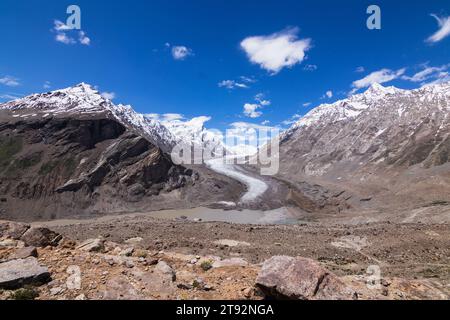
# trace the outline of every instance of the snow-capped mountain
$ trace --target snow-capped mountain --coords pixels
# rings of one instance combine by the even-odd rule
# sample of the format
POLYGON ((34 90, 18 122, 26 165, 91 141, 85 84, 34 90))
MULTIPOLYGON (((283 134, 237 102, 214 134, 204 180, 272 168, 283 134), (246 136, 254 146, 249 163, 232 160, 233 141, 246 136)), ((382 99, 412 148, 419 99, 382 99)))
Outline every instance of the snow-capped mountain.
POLYGON ((36 94, 20 99, 1 104, 0 108, 12 111, 16 118, 24 118, 56 116, 75 114, 78 116, 89 116, 106 113, 130 129, 142 135, 154 144, 158 146, 165 152, 170 152, 177 143, 196 144, 204 146, 222 144, 222 139, 220 135, 214 131, 208 130, 203 125, 206 119, 199 117, 187 122, 177 121, 166 121, 162 122, 140 113, 135 112, 131 106, 122 104, 116 105, 109 100, 104 98, 100 93, 91 86, 84 83, 72 87, 41 94, 36 94))
MULTIPOLYGON (((180 143, 186 146, 193 146, 202 147, 203 151, 209 150, 216 155, 219 155, 224 149, 224 139, 223 134, 219 130, 209 129, 205 128, 205 123, 212 118, 205 116, 201 116, 186 120, 182 119, 162 120, 159 121, 176 137, 177 143, 180 143)), ((146 118, 154 119, 155 115, 145 115, 146 118)))
POLYGON ((353 170, 370 165, 385 166, 410 166, 418 164, 425 167, 441 165, 450 161, 450 125, 448 116, 450 111, 450 82, 429 85, 413 90, 406 90, 374 84, 365 92, 334 103, 321 105, 311 111, 281 135, 281 152, 280 157, 285 171, 317 176, 326 175, 337 170, 353 170))

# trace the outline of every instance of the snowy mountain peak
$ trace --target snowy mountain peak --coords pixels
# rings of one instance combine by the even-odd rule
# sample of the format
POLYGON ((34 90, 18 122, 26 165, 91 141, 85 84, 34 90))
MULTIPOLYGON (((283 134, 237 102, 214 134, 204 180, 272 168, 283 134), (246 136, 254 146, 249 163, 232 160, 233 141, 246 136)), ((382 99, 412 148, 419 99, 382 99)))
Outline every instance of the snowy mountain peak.
POLYGON ((13 117, 23 119, 54 116, 74 117, 102 115, 115 118, 118 122, 133 131, 145 137, 154 144, 158 146, 165 152, 170 152, 175 145, 181 142, 187 145, 191 143, 204 146, 222 145, 222 137, 214 132, 205 128, 203 124, 211 118, 201 117, 194 118, 189 121, 163 121, 135 112, 130 105, 115 104, 101 95, 92 85, 81 83, 74 86, 40 94, 35 94, 16 100, 11 101, 0 105, 0 110, 6 110, 11 111, 13 117))
POLYGON ((345 99, 337 101, 331 104, 323 104, 313 109, 297 122, 281 136, 283 140, 288 137, 300 128, 305 128, 317 124, 326 125, 324 124, 348 120, 355 119, 365 112, 374 109, 380 110, 387 107, 392 109, 395 108, 395 113, 400 117, 406 112, 409 107, 409 101, 416 99, 421 103, 432 104, 441 110, 448 110, 450 106, 448 99, 450 95, 450 82, 443 82, 445 83, 430 84, 414 90, 404 90, 392 86, 386 87, 374 82, 365 92, 353 95, 345 99))

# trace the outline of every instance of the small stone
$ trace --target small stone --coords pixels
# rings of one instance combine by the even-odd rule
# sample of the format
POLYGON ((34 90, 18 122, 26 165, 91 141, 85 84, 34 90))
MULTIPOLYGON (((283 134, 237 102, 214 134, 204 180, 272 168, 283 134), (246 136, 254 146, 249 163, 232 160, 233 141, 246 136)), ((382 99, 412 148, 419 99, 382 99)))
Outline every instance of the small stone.
POLYGON ((243 291, 243 293, 244 297, 249 298, 251 298, 253 294, 254 291, 253 288, 245 288, 243 291))
POLYGON ((50 295, 54 296, 57 295, 61 294, 64 290, 64 289, 60 287, 55 287, 57 288, 51 288, 50 291, 50 295))
POLYGON ((75 300, 86 300, 86 298, 85 294, 81 294, 76 297, 75 296, 75 300))
POLYGON ((131 245, 137 245, 141 244, 141 243, 144 239, 140 237, 134 237, 136 238, 131 238, 126 240, 125 243, 131 245))
POLYGON ((96 238, 98 239, 89 239, 80 244, 77 248, 77 249, 82 250, 88 252, 103 252, 105 248, 104 245, 104 240, 102 239, 96 238))
POLYGON ((127 248, 123 250, 119 253, 120 256, 131 257, 134 251, 134 248, 130 247, 131 248, 127 248))

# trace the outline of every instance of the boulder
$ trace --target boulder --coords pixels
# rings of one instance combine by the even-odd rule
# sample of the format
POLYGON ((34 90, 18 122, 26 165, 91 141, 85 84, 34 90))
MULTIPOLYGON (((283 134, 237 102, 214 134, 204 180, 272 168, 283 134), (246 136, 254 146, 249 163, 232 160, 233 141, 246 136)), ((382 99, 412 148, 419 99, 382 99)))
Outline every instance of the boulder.
POLYGON ((47 268, 39 265, 38 260, 34 257, 29 257, 25 259, 19 259, 13 260, 0 264, 0 289, 16 289, 29 284, 42 284, 50 281, 50 274, 47 268))
POLYGON ((22 236, 30 227, 29 225, 21 223, 11 222, 2 222, 4 223, 0 223, 0 238, 7 238, 15 240, 19 240, 22 236))
POLYGON ((28 246, 42 247, 51 246, 56 246, 62 238, 61 235, 46 228, 40 227, 33 227, 29 229, 22 235, 21 240, 28 246))
POLYGON ((160 261, 156 264, 155 269, 155 271, 169 278, 173 281, 177 280, 176 279, 176 273, 173 269, 173 268, 169 266, 166 262, 162 261, 160 261))
POLYGON ((102 239, 97 239, 99 238, 95 239, 89 239, 80 244, 77 248, 77 249, 89 252, 104 252, 105 248, 105 244, 104 246, 105 241, 102 239))
POLYGON ((11 260, 21 259, 25 259, 29 257, 37 257, 38 255, 37 249, 35 247, 31 246, 29 247, 19 248, 15 250, 9 258, 11 260))
POLYGON ((343 283, 338 277, 314 261, 310 259, 298 257, 296 258, 285 256, 275 256, 265 261, 256 281, 256 286, 264 293, 267 298, 298 300, 349 300, 357 298, 356 292, 343 283))
POLYGON ((235 258, 231 258, 218 261, 214 261, 212 265, 213 268, 235 267, 244 267, 248 266, 248 262, 242 258, 234 257, 235 258))

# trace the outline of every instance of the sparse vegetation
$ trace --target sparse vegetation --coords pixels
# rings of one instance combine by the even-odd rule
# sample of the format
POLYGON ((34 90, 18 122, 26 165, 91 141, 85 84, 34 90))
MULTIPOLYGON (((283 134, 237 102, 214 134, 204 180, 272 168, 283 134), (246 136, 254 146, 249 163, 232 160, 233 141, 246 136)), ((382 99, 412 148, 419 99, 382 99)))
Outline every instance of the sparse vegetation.
POLYGON ((8 167, 8 168, 5 174, 9 176, 17 174, 17 172, 34 166, 38 164, 41 160, 42 156, 42 152, 36 152, 19 158, 13 161, 8 167))
POLYGON ((50 161, 45 163, 44 163, 41 167, 38 173, 40 174, 38 175, 46 175, 50 173, 58 166, 59 162, 60 161, 50 161))
POLYGON ((13 160, 13 156, 21 151, 23 147, 23 142, 21 138, 15 137, 0 137, 0 167, 7 165, 13 160))
POLYGON ((212 267, 212 262, 208 260, 209 261, 203 261, 200 265, 201 269, 205 271, 205 272, 211 269, 212 267))
POLYGON ((50 161, 43 164, 40 169, 38 173, 40 175, 46 175, 52 173, 55 169, 60 168, 62 168, 62 173, 66 179, 67 178, 69 177, 75 172, 77 165, 77 161, 73 158, 67 158, 69 159, 62 160, 50 161))
POLYGON ((15 300, 32 300, 36 299, 39 295, 39 294, 36 288, 29 286, 22 288, 15 291, 10 295, 10 299, 15 300))

